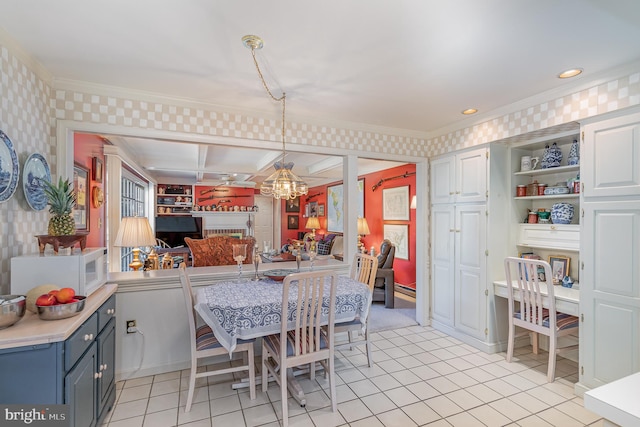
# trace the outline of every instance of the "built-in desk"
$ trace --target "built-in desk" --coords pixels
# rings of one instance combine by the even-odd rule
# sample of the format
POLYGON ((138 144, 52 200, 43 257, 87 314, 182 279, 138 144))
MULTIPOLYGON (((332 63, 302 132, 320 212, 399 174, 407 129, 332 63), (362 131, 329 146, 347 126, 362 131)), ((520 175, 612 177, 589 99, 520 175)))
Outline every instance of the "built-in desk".
MULTIPOLYGON (((571 288, 567 288, 560 286, 555 286, 553 291, 555 297, 556 311, 568 314, 575 316, 579 316, 579 303, 580 295, 579 290, 571 288)), ((494 281, 494 295, 503 298, 508 298, 507 280, 494 281)), ((548 308, 547 288, 546 284, 540 283, 541 290, 545 297, 543 300, 543 306, 548 308)), ((513 294, 516 300, 520 300, 517 292, 513 294)))

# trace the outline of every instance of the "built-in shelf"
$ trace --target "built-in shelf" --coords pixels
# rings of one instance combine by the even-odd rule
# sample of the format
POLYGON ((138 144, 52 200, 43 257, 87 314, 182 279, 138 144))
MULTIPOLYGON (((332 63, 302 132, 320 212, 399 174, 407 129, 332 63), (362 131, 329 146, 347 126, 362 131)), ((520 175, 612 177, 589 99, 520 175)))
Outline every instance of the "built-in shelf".
POLYGON ((515 200, 540 200, 563 199, 572 199, 579 198, 581 194, 577 193, 572 193, 568 194, 549 195, 537 196, 530 196, 514 197, 515 200))
POLYGON ((567 172, 577 172, 581 169, 579 165, 569 165, 567 166, 561 166, 550 168, 542 169, 538 169, 526 171, 515 172, 514 175, 519 176, 534 176, 552 174, 567 172))

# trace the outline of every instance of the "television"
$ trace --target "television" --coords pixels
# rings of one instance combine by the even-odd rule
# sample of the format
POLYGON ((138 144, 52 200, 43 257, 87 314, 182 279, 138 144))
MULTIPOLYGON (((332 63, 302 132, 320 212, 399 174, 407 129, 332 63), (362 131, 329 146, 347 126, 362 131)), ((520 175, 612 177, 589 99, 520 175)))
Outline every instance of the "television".
POLYGON ((202 217, 180 216, 156 216, 156 237, 163 240, 172 247, 183 245, 185 245, 184 238, 187 237, 198 239, 202 239, 202 217))

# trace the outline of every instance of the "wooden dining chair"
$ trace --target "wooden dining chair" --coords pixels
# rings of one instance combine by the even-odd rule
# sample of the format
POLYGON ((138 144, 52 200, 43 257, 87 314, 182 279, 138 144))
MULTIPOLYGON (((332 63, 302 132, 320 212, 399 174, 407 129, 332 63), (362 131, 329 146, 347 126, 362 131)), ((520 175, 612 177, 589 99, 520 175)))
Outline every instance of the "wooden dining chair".
POLYGON ((366 345, 366 350, 368 366, 372 367, 372 355, 369 337, 369 328, 368 321, 372 300, 373 291, 378 267, 378 261, 377 257, 365 254, 357 253, 354 258, 351 268, 351 272, 350 277, 369 286, 371 293, 368 303, 367 315, 365 319, 358 317, 352 321, 339 323, 335 325, 335 334, 347 332, 348 343, 341 344, 336 346, 336 350, 345 349, 353 349, 353 346, 362 345, 366 345), (365 326, 363 331, 363 322, 365 326))
POLYGON ((230 353, 219 343, 210 327, 206 325, 197 326, 198 315, 194 308, 195 303, 190 280, 186 271, 186 265, 183 261, 179 266, 179 276, 183 291, 189 326, 189 331, 191 347, 191 365, 188 394, 185 412, 189 412, 191 408, 194 394, 196 379, 211 376, 243 371, 248 371, 249 376, 250 400, 255 399, 255 377, 254 340, 239 340, 234 352, 246 352, 246 359, 242 365, 212 370, 206 369, 198 373, 198 360, 214 356, 226 355, 230 353))
POLYGON ((328 379, 333 413, 337 408, 334 359, 334 332, 337 277, 336 273, 324 271, 311 271, 291 274, 285 277, 282 287, 283 291, 281 313, 281 334, 273 334, 263 338, 262 355, 262 390, 266 393, 268 385, 267 377, 270 373, 281 388, 281 397, 283 426, 288 426, 287 370, 302 365, 310 365, 310 374, 313 379, 316 361, 321 364, 328 379), (328 293, 328 302, 324 293, 326 289, 328 293), (295 299, 290 300, 290 292, 295 299), (321 327, 323 323, 327 324, 326 328, 321 327))
POLYGON ((554 289, 552 282, 552 272, 549 263, 541 260, 525 259, 514 257, 507 257, 504 261, 507 285, 509 310, 509 333, 506 360, 511 363, 516 338, 515 327, 526 329, 525 333, 533 332, 532 342, 534 354, 538 354, 538 334, 549 336, 549 356, 547 377, 549 382, 553 382, 555 378, 556 355, 561 351, 578 348, 575 346, 558 348, 558 338, 575 333, 579 325, 578 317, 556 312, 554 289), (543 308, 543 299, 548 300, 548 308, 543 308), (543 293, 545 286, 547 292, 546 299, 543 293))

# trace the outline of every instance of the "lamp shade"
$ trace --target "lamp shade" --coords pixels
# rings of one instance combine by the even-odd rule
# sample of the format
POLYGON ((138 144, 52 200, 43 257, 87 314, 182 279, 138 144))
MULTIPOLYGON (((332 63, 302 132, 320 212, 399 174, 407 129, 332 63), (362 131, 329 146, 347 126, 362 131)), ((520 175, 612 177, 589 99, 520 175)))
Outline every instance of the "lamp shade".
POLYGON ((318 217, 309 217, 306 223, 305 228, 314 230, 319 229, 321 228, 318 217))
POLYGON ((117 247, 128 247, 155 246, 156 242, 155 236, 146 217, 123 217, 115 240, 113 245, 117 247))
POLYGON ((358 235, 366 235, 370 234, 370 232, 368 224, 366 218, 362 217, 359 217, 358 220, 357 225, 357 229, 358 235))

